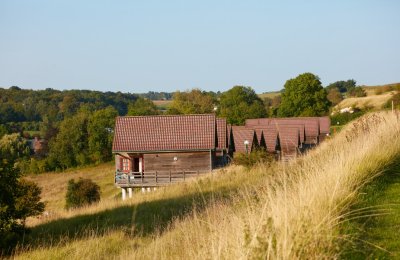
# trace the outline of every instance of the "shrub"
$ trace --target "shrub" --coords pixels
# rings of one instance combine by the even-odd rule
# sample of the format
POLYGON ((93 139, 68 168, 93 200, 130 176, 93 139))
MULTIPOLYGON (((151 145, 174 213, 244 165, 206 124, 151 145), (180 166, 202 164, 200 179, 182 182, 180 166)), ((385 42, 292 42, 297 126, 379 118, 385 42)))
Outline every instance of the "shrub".
POLYGON ((366 91, 361 87, 356 87, 354 88, 349 91, 348 92, 348 96, 351 97, 363 97, 367 96, 366 91))
POLYGON ((96 183, 89 179, 84 179, 80 178, 76 183, 74 179, 69 180, 68 185, 66 196, 66 209, 76 208, 91 204, 100 201, 100 187, 96 183))
POLYGON ((332 125, 342 125, 346 124, 351 121, 365 114, 365 111, 361 110, 355 110, 354 113, 338 113, 332 116, 331 115, 331 119, 332 125))
POLYGON ((259 163, 270 163, 274 160, 274 156, 266 151, 265 149, 257 149, 252 151, 252 152, 248 154, 242 153, 236 153, 234 157, 233 163, 238 165, 242 165, 246 167, 251 167, 259 163))

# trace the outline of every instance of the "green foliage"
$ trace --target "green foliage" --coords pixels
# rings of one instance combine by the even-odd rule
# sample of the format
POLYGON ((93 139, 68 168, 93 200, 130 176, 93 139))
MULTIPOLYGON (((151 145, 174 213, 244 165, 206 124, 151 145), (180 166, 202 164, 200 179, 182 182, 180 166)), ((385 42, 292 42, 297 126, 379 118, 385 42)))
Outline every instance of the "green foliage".
POLYGON ((355 110, 354 113, 338 113, 334 115, 330 116, 332 124, 333 125, 344 125, 353 120, 365 114, 365 111, 361 110, 355 110))
POLYGON ((209 94, 198 89, 195 89, 185 92, 176 91, 173 96, 173 100, 168 109, 167 114, 199 114, 212 113, 216 102, 214 98, 209 94))
POLYGON ((172 99, 173 93, 163 92, 159 92, 149 91, 149 92, 141 94, 139 94, 140 97, 151 100, 168 100, 172 99))
POLYGON ((21 175, 18 165, 21 159, 29 155, 29 149, 25 141, 17 134, 4 135, 0 140, 0 227, 0 255, 3 253, 8 253, 17 242, 23 232, 25 219, 30 216, 39 215, 44 209, 44 205, 40 200, 41 189, 34 183, 26 181, 20 179, 21 175))
POLYGON ((70 117, 76 113, 83 104, 91 104, 95 110, 106 108, 108 106, 112 106, 117 110, 119 115, 127 115, 128 105, 137 99, 137 95, 133 94, 126 94, 119 92, 105 92, 85 90, 68 90, 60 91, 49 88, 44 90, 35 90, 23 89, 16 87, 12 87, 8 89, 0 88, 0 124, 10 122, 37 121, 42 121, 46 116, 51 122, 60 121, 65 117, 70 117))
POLYGON ((278 115, 282 117, 311 116, 320 116, 325 114, 329 111, 330 103, 327 97, 327 92, 323 87, 318 77, 311 73, 304 73, 293 79, 288 80, 285 84, 283 93, 282 94, 282 102, 278 111, 278 115))
POLYGON ((354 79, 350 79, 346 81, 339 81, 332 83, 325 88, 328 90, 328 91, 333 89, 337 89, 340 93, 344 93, 349 91, 355 88, 356 86, 356 82, 354 79))
POLYGON ((69 180, 67 189, 66 198, 66 209, 76 208, 91 204, 100 201, 100 187, 96 183, 89 179, 84 179, 80 178, 76 183, 73 179, 69 180))
POLYGON ((236 153, 234 157, 233 163, 239 165, 245 166, 245 167, 249 168, 257 164, 268 164, 274 161, 274 155, 270 153, 269 153, 264 149, 257 149, 252 151, 252 152, 248 154, 244 153, 236 153))
POLYGON ((236 86, 231 89, 223 93, 220 98, 220 105, 218 111, 219 116, 226 118, 228 123, 235 125, 243 125, 246 119, 253 118, 261 118, 266 117, 267 113, 264 105, 262 101, 251 87, 236 86))
POLYGON ((88 126, 88 147, 90 156, 92 161, 98 163, 108 161, 112 159, 112 153, 111 153, 113 137, 113 131, 115 122, 115 118, 119 115, 118 114, 117 110, 110 106, 104 109, 96 111, 90 118, 88 126))
POLYGON ((361 87, 356 87, 348 91, 347 96, 350 97, 363 97, 367 96, 366 91, 361 87))
POLYGON ((86 164, 89 162, 88 145, 88 132, 87 128, 89 120, 89 115, 84 113, 80 113, 72 117, 66 118, 60 125, 59 132, 57 136, 50 141, 49 148, 50 149, 48 159, 50 167, 57 169, 64 169, 86 164))
POLYGON ((331 88, 333 89, 328 90, 328 94, 327 96, 328 100, 333 104, 331 105, 336 105, 342 101, 343 100, 343 96, 342 95, 339 91, 339 90, 335 88, 331 88))
POLYGON ((126 115, 133 116, 139 116, 156 115, 159 113, 155 104, 150 100, 139 97, 134 103, 129 104, 128 109, 128 114, 126 115))

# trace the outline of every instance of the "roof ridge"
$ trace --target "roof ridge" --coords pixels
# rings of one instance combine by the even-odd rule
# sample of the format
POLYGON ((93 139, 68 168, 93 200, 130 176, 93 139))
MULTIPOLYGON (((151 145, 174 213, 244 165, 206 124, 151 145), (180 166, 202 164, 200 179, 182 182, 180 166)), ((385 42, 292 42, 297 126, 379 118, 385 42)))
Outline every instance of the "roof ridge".
POLYGON ((134 116, 117 116, 117 118, 140 118, 147 117, 145 118, 152 117, 179 117, 196 116, 217 116, 214 114, 182 114, 180 115, 152 115, 134 116))

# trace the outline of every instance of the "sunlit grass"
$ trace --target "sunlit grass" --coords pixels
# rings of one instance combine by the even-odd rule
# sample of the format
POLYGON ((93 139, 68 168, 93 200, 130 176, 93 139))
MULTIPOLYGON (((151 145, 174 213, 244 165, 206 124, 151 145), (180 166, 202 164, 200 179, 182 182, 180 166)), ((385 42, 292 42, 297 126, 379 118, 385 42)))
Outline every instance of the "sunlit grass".
POLYGON ((381 173, 400 153, 400 121, 398 115, 386 113, 365 116, 298 160, 288 164, 276 164, 268 167, 260 165, 250 170, 238 167, 232 167, 199 180, 169 187, 146 194, 135 194, 133 199, 125 202, 114 200, 105 201, 97 205, 74 211, 60 213, 59 218, 36 223, 25 245, 31 249, 23 248, 18 251, 17 258, 46 259, 61 255, 65 258, 77 259, 110 258, 114 257, 144 259, 230 259, 245 258, 302 259, 337 258, 351 236, 342 233, 342 226, 353 213, 351 208, 363 186, 381 173), (50 234, 49 239, 43 234, 50 234))

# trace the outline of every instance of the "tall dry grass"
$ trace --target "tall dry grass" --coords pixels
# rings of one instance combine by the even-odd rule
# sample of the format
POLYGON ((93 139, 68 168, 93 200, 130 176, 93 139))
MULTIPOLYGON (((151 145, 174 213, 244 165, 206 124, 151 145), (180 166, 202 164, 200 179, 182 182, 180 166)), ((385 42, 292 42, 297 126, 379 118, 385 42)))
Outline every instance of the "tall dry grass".
POLYGON ((351 212, 350 207, 355 200, 361 187, 383 172, 390 163, 400 156, 400 123, 399 114, 377 113, 367 115, 348 126, 332 139, 327 141, 295 162, 268 167, 261 165, 249 171, 237 168, 233 173, 228 172, 200 185, 196 182, 168 189, 148 200, 150 202, 157 198, 177 196, 196 191, 201 193, 195 200, 204 201, 204 207, 197 207, 195 203, 190 212, 176 217, 168 227, 157 229, 145 236, 130 236, 120 230, 111 230, 107 233, 96 234, 96 230, 87 237, 48 247, 44 247, 20 254, 16 258, 35 259, 44 259, 59 256, 63 258, 99 259, 103 258, 170 259, 241 259, 264 258, 272 259, 335 258, 339 257, 344 244, 352 238, 342 233, 341 228, 344 221, 354 216, 358 217, 362 212, 351 212), (212 196, 213 192, 217 192, 226 186, 225 182, 229 183, 228 196, 212 196), (211 197, 206 198, 202 194, 210 194, 211 190, 211 197))
MULTIPOLYGON (((328 141, 296 162, 280 167, 277 172, 264 180, 262 184, 251 187, 244 187, 240 195, 231 203, 214 203, 203 212, 197 213, 175 222, 168 232, 156 237, 148 246, 124 252, 122 257, 153 258, 203 259, 208 258, 220 259, 231 258, 259 258, 282 259, 317 258, 335 258, 339 256, 343 243, 352 238, 340 233, 341 223, 358 212, 350 212, 349 207, 356 199, 359 189, 367 182, 379 174, 394 160, 400 155, 400 122, 398 114, 379 113, 367 115, 342 131, 337 137, 328 141)), ((252 171, 265 171, 262 166, 252 171)))

